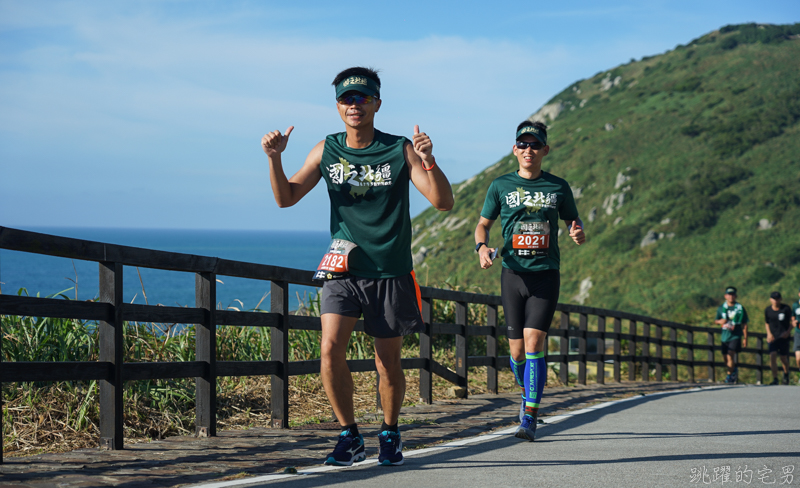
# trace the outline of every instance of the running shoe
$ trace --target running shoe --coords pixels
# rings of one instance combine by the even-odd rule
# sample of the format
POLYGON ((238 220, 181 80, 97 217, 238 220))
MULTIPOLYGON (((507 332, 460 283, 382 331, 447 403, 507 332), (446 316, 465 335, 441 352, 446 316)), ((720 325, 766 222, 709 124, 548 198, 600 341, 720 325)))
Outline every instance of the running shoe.
POLYGON ((732 384, 733 382, 732 375, 728 373, 725 379, 725 383, 728 384, 732 384))
POLYGON ((520 426, 517 429, 515 433, 515 437, 528 440, 532 442, 535 440, 535 434, 537 423, 537 419, 530 415, 524 415, 523 419, 520 426))
POLYGON ((325 465, 350 466, 355 462, 362 461, 366 459, 363 435, 353 435, 348 428, 340 434, 337 444, 332 453, 330 453, 324 463, 325 465))
POLYGON ((386 466, 396 466, 404 464, 404 458, 402 452, 402 443, 400 433, 386 430, 379 434, 380 449, 379 456, 379 464, 386 466))
POLYGON ((789 375, 788 373, 784 373, 783 378, 782 384, 785 385, 789 385, 789 375))
POLYGON ((774 385, 778 385, 779 383, 779 381, 777 377, 775 377, 770 384, 770 386, 774 385))

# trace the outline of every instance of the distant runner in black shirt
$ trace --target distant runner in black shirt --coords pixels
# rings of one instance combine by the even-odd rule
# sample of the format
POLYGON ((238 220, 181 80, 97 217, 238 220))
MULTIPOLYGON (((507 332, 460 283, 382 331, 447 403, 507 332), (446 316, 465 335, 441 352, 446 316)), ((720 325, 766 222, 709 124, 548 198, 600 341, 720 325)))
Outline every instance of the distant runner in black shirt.
POLYGON ((776 359, 779 354, 783 368, 783 384, 788 386, 789 380, 789 361, 788 357, 790 338, 792 311, 790 307, 780 302, 782 298, 780 293, 776 291, 771 293, 770 298, 771 305, 765 309, 765 316, 767 339, 769 346, 770 362, 773 378, 771 385, 778 385, 777 363, 776 359))

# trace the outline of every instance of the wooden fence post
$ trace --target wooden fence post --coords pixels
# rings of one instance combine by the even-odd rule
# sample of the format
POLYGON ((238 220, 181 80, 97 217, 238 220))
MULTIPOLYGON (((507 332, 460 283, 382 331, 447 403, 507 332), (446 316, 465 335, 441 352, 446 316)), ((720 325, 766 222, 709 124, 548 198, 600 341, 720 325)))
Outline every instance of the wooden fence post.
POLYGON ((621 319, 615 317, 613 324, 614 337, 613 342, 614 366, 614 382, 621 383, 621 341, 619 336, 621 333, 621 319))
POLYGON ((281 281, 272 281, 270 295, 271 299, 270 312, 280 314, 278 325, 271 330, 271 360, 279 362, 278 370, 276 374, 271 375, 271 422, 272 428, 280 428, 284 429, 289 427, 289 395, 288 391, 289 381, 289 347, 288 343, 289 331, 289 313, 288 298, 289 286, 287 282, 281 281))
MULTIPOLYGON (((755 358, 755 363, 758 367, 756 371, 756 379, 759 384, 763 384, 763 347, 763 339, 759 337, 756 340, 756 348, 758 351, 755 358)), ((798 333, 797 331, 794 333, 798 333)))
POLYGON ((467 395, 463 398, 468 398, 468 345, 467 318, 467 302, 455 302, 456 319, 455 323, 460 326, 460 333, 456 335, 456 372, 459 378, 460 384, 457 386, 467 389, 467 395))
POLYGON ((211 437, 216 436, 216 392, 217 388, 216 359, 216 273, 195 273, 195 285, 196 307, 205 310, 203 323, 196 325, 196 360, 207 363, 206 376, 196 377, 196 436, 201 437, 211 437))
POLYGON ((605 316, 598 316, 598 331, 602 334, 597 340, 597 352, 601 356, 597 359, 596 368, 596 382, 599 384, 604 384, 605 368, 605 361, 604 359, 606 351, 606 333, 605 316))
POLYGON ((629 334, 631 337, 629 340, 629 346, 630 358, 628 363, 629 369, 629 381, 635 381, 636 377, 635 371, 636 359, 636 345, 637 323, 633 320, 629 320, 629 334))
MULTIPOLYGON (((2 385, 2 381, 0 381, 0 465, 3 464, 3 404, 2 385)), ((0 378, 4 377, 3 376, 3 361, 2 342, 3 334, 2 325, 2 321, 0 321, 0 378)))
POLYGON ((420 353, 420 357, 426 360, 424 367, 420 369, 419 376, 420 399, 426 404, 430 405, 432 401, 432 345, 431 322, 433 299, 429 298, 422 298, 422 317, 425 324, 424 331, 419 333, 420 353))
POLYGON ((643 321, 642 357, 641 365, 642 373, 641 371, 642 381, 650 381, 649 371, 651 358, 650 353, 650 324, 643 321))
MULTIPOLYGON (((498 313, 497 305, 487 304, 487 326, 491 328, 490 334, 486 337, 486 355, 491 358, 491 363, 487 368, 487 389, 491 394, 498 394, 498 371, 499 367, 498 360, 497 335, 498 313)), ((544 351, 547 351, 546 346, 544 351)))
POLYGON ((714 334, 710 332, 707 332, 707 341, 709 347, 707 357, 709 362, 708 371, 708 376, 709 382, 714 383, 716 382, 715 377, 714 349, 714 334))
POLYGON ((669 368, 670 372, 670 381, 678 381, 678 366, 677 362, 678 358, 677 343, 677 331, 675 327, 670 328, 670 339, 672 342, 670 353, 670 358, 672 361, 669 368))
POLYGON ((124 337, 124 325, 122 313, 123 303, 123 265, 115 262, 100 262, 99 267, 99 292, 100 302, 109 303, 113 306, 114 313, 113 322, 99 321, 99 344, 98 361, 103 362, 108 362, 112 364, 110 379, 99 381, 100 411, 100 448, 110 450, 118 450, 123 449, 123 388, 122 373, 124 358, 123 341, 124 337))
POLYGON ((569 362, 568 358, 569 354, 569 342, 570 338, 569 333, 569 313, 562 311, 560 317, 560 329, 564 330, 564 334, 560 340, 560 353, 562 357, 560 368, 560 381, 564 386, 568 386, 569 374, 569 362))
POLYGON ((663 330, 661 325, 655 325, 655 350, 656 362, 655 367, 656 369, 655 378, 657 382, 662 382, 663 378, 663 347, 662 343, 663 335, 663 330))
POLYGON ((380 392, 380 375, 378 371, 376 371, 376 412, 380 413, 383 409, 382 408, 382 404, 380 392))
POLYGON ((694 336, 693 331, 687 331, 687 341, 689 345, 689 363, 690 361, 689 370, 689 381, 693 383, 695 382, 694 359, 694 336))
POLYGON ((586 385, 587 379, 586 356, 587 354, 587 340, 588 318, 587 314, 581 313, 579 316, 579 331, 578 342, 579 354, 578 377, 578 383, 582 385, 586 385))

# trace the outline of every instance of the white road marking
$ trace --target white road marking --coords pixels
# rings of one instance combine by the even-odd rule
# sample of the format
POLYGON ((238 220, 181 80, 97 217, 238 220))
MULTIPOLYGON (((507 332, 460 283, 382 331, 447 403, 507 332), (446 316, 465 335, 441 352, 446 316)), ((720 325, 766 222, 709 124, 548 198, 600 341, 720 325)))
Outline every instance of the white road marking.
MULTIPOLYGON (((379 458, 375 457, 349 466, 320 466, 298 470, 297 474, 290 474, 278 473, 227 481, 206 483, 193 485, 189 488, 226 488, 250 485, 258 483, 266 483, 283 479, 305 475, 310 475, 355 467, 363 467, 371 465, 377 465, 379 458)), ((665 391, 636 396, 624 399, 606 402, 560 415, 544 417, 542 422, 537 428, 543 428, 550 424, 555 424, 575 416, 646 397, 668 394, 683 393, 725 388, 729 386, 708 386, 676 391, 665 391)), ((495 432, 449 442, 442 445, 415 450, 404 451, 404 458, 414 457, 438 451, 442 451, 475 443, 488 441, 514 434, 518 426, 514 426, 495 432)))

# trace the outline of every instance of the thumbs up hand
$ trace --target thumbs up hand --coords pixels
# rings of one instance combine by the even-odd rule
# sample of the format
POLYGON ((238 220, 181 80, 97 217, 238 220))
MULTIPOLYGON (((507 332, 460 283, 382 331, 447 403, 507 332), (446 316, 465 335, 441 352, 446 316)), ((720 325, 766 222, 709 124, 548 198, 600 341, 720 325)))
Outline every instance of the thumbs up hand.
POLYGON ((419 125, 414 125, 414 133, 412 142, 415 153, 425 162, 429 162, 428 166, 429 166, 432 158, 432 143, 429 137, 423 132, 419 132, 419 125))
POLYGON ((582 228, 582 222, 578 219, 571 222, 569 229, 569 235, 577 245, 581 245, 585 242, 586 238, 582 228))
POLYGON ((294 126, 289 126, 284 134, 277 130, 268 133, 263 136, 261 141, 264 152, 271 158, 283 152, 287 145, 290 135, 294 128, 294 126))

